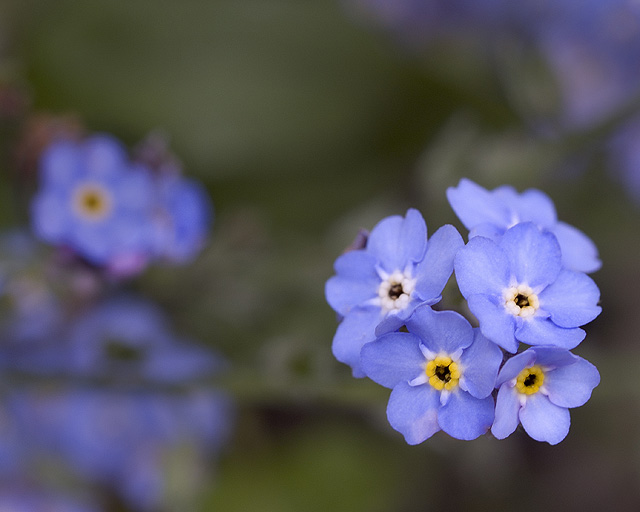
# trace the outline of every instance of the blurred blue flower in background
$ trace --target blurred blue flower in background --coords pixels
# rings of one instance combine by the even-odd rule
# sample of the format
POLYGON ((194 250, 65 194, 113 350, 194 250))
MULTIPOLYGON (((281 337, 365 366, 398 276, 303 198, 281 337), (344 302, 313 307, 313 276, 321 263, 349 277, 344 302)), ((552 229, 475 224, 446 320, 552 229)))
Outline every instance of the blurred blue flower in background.
POLYGON ((35 233, 44 240, 52 244, 69 248, 94 265, 117 268, 144 266, 151 256, 153 245, 150 213, 153 199, 153 188, 149 170, 130 162, 122 145, 112 137, 105 135, 96 135, 82 142, 63 140, 53 142, 45 151, 41 158, 40 177, 40 189, 33 201, 32 222, 35 233))
POLYGON ((76 478, 112 487, 128 503, 136 510, 156 510, 163 498, 166 489, 167 461, 171 452, 191 445, 198 457, 210 457, 219 451, 229 435, 231 413, 229 399, 216 391, 183 391, 172 393, 142 390, 102 389, 86 387, 74 389, 61 388, 55 391, 39 389, 21 390, 9 394, 9 408, 20 432, 19 439, 23 457, 32 465, 48 458, 62 469, 68 467, 76 478))
POLYGON ((530 221, 515 225, 507 230, 498 243, 481 236, 473 237, 465 247, 458 252, 455 261, 456 278, 462 295, 467 299, 469 308, 478 319, 483 334, 509 352, 516 353, 520 342, 532 345, 551 345, 570 349, 575 347, 585 338, 585 332, 579 327, 593 320, 602 311, 598 305, 600 294, 598 287, 586 274, 562 268, 560 247, 553 233, 542 231, 530 221))
POLYGON ((70 326, 54 349, 62 356, 58 358, 61 366, 60 370, 76 375, 121 381, 139 380, 182 383, 211 376, 219 371, 224 362, 210 350, 176 337, 169 330, 165 317, 156 305, 132 296, 114 296, 85 312, 70 326))
POLYGON ((156 241, 155 250, 158 257, 177 263, 185 263, 193 259, 201 250, 208 236, 213 218, 213 211, 210 199, 205 189, 197 181, 184 178, 174 173, 167 173, 156 178, 154 223, 156 234, 156 241))
POLYGON ((632 0, 616 0, 579 2, 570 0, 551 2, 530 2, 530 6, 521 13, 521 25, 530 27, 534 33, 536 44, 549 65, 561 91, 563 108, 560 112, 566 128, 584 128, 606 119, 628 105, 635 97, 640 86, 640 69, 637 64, 640 59, 640 4, 632 0))
POLYGON ((427 240, 427 227, 421 214, 416 209, 409 209, 405 217, 393 216, 385 218, 374 227, 367 239, 365 248, 348 251, 337 259, 334 266, 336 274, 327 281, 325 290, 327 301, 336 312, 343 317, 333 340, 333 353, 338 360, 351 365, 355 377, 364 377, 360 364, 360 351, 363 345, 373 340, 378 335, 398 329, 420 304, 432 305, 440 300, 442 291, 452 273, 454 256, 463 243, 459 234, 453 226, 447 225, 442 227, 427 240))
POLYGON ((0 484, 0 509, 4 512, 97 512, 101 510, 98 506, 83 499, 77 499, 23 482, 10 481, 7 485, 0 484))
POLYGON ((582 272, 593 272, 599 269, 601 265, 597 248, 591 239, 578 229, 557 219, 555 207, 552 200, 543 192, 535 189, 529 189, 520 194, 511 186, 503 186, 491 191, 487 190, 468 179, 463 178, 457 187, 448 187, 447 197, 451 206, 464 225, 470 232, 468 237, 483 236, 498 242, 507 229, 521 222, 532 222, 541 228, 552 232, 560 245, 563 265, 569 269, 582 272))
POLYGON ((213 207, 206 191, 197 181, 182 177, 179 165, 167 155, 149 154, 151 150, 139 150, 139 159, 130 159, 121 143, 109 135, 94 135, 80 142, 67 138, 54 139, 43 152, 40 161, 40 189, 32 203, 32 224, 36 235, 44 241, 67 250, 114 277, 128 277, 139 273, 152 261, 161 260, 178 264, 187 263, 197 256, 207 240, 213 217, 213 207))
POLYGON ((533 347, 509 359, 500 371, 496 385, 498 392, 494 423, 491 430, 496 438, 503 439, 511 434, 520 422, 532 438, 552 444, 557 444, 566 437, 570 426, 570 417, 568 409, 584 405, 589 399, 593 389, 600 383, 600 376, 597 369, 591 363, 561 348, 549 347, 533 347))
POLYGON ((474 439, 487 432, 494 419, 494 402, 491 395, 502 359, 502 353, 498 347, 483 336, 478 329, 474 330, 464 317, 453 311, 436 312, 425 306, 420 306, 406 322, 407 332, 389 333, 364 346, 362 350, 362 365, 367 376, 379 384, 392 389, 387 410, 387 416, 392 427, 402 433, 409 444, 419 444, 441 429, 453 437, 465 440, 474 439))

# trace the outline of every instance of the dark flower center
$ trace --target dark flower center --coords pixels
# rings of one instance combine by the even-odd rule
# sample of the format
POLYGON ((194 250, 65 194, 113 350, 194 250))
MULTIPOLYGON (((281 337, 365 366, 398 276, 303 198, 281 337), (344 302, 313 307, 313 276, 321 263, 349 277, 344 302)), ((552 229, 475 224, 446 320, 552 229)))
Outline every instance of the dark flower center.
POLYGON ((519 294, 514 299, 515 304, 521 308, 530 306, 529 298, 527 295, 519 294))
POLYGON ((116 361, 140 361, 143 357, 143 351, 139 348, 131 346, 119 340, 108 340, 105 344, 105 353, 109 359, 116 361))
POLYGON ((525 387, 530 387, 535 385, 537 380, 537 374, 533 373, 531 373, 524 379, 523 383, 525 387))
POLYGON ((98 193, 94 192, 87 192, 83 197, 83 205, 87 211, 92 212, 97 212, 101 211, 103 207, 103 203, 102 198, 98 193))
POLYGON ((449 366, 449 365, 444 366, 442 365, 438 365, 435 369, 435 376, 445 383, 450 381, 451 379, 451 372, 449 366))
POLYGON ((401 283, 395 283, 390 286, 389 290, 388 295, 391 299, 395 300, 397 299, 404 293, 403 288, 401 283))

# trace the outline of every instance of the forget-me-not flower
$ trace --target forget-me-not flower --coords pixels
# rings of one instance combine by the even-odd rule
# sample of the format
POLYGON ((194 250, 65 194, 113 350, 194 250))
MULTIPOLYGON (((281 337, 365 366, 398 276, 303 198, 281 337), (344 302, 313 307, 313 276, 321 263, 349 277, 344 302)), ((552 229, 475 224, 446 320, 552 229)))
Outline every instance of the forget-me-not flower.
POLYGON ((574 355, 567 350, 553 347, 533 347, 509 359, 499 373, 496 386, 498 391, 494 423, 491 430, 496 438, 503 439, 510 435, 520 422, 531 438, 556 445, 566 437, 570 426, 570 416, 568 408, 578 407, 587 402, 594 388, 599 384, 600 377, 596 367, 584 359, 574 355))
POLYGON ((494 402, 491 395, 502 359, 502 352, 497 346, 486 339, 478 329, 473 329, 464 317, 453 311, 436 312, 425 306, 420 306, 406 322, 407 332, 395 332, 386 334, 362 347, 362 366, 366 375, 379 384, 392 389, 387 410, 387 416, 392 427, 403 434, 408 444, 419 444, 441 429, 457 439, 470 440, 476 438, 489 430, 494 418, 494 402))
POLYGON ((539 227, 552 232, 557 238, 561 248, 563 264, 569 269, 588 273, 598 270, 601 265, 595 244, 583 232, 568 224, 558 220, 553 201, 542 190, 530 189, 519 194, 512 186, 502 186, 490 191, 463 177, 457 187, 448 188, 447 197, 452 208, 466 228, 470 230, 469 237, 482 236, 498 241, 507 229, 521 222, 532 222, 539 227))
POLYGON ((52 244, 69 248, 94 265, 119 268, 125 265, 130 266, 133 260, 145 261, 149 259, 153 245, 151 222, 151 210, 153 195, 151 177, 147 169, 129 161, 125 150, 118 140, 106 135, 95 135, 81 142, 62 140, 52 143, 44 152, 40 161, 40 189, 32 204, 32 224, 37 236, 52 244))
POLYGON ((343 317, 333 340, 333 353, 338 360, 351 366, 355 377, 364 377, 360 364, 360 350, 365 344, 374 340, 376 336, 400 328, 419 304, 433 305, 441 299, 441 293, 452 272, 454 255, 464 245, 461 236, 453 226, 446 225, 437 230, 427 241, 427 226, 422 216, 416 209, 409 209, 405 217, 393 216, 383 219, 372 230, 363 249, 351 250, 338 258, 334 266, 336 274, 327 281, 325 290, 327 301, 336 312, 343 317))
POLYGON ((569 349, 574 348, 584 339, 585 333, 579 327, 593 320, 602 311, 598 304, 600 294, 597 286, 587 274, 563 269, 560 248, 555 236, 547 231, 541 231, 534 223, 526 222, 518 224, 506 231, 498 243, 482 236, 473 237, 465 247, 458 252, 455 261, 456 278, 462 295, 467 299, 469 308, 478 319, 480 328, 485 336, 510 352, 516 353, 520 341, 532 345, 551 345, 569 349))

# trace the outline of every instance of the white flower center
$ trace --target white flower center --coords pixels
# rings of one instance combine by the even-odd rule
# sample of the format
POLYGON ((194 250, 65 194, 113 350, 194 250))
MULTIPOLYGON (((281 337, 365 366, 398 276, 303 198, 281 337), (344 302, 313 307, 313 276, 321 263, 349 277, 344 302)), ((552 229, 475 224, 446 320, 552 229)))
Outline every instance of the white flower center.
POLYGON ((410 277, 407 272, 403 273, 399 271, 395 271, 390 275, 384 276, 378 290, 379 304, 385 313, 402 310, 409 304, 413 290, 415 286, 416 280, 410 277))
POLYGON ((508 312, 515 316, 519 316, 523 318, 527 318, 533 316, 539 308, 539 301, 538 297, 528 285, 521 284, 515 287, 506 288, 503 292, 504 305, 508 312))

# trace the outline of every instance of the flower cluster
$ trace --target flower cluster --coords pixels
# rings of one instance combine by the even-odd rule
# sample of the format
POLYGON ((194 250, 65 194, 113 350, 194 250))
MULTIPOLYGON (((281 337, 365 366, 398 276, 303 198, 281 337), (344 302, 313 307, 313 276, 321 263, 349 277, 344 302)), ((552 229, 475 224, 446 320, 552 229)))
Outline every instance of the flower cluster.
POLYGON ((177 166, 163 167, 154 171, 147 162, 130 160, 121 142, 108 135, 95 135, 80 141, 65 138, 52 142, 44 151, 40 160, 40 188, 32 204, 32 225, 37 236, 48 243, 68 250, 90 264, 116 275, 129 275, 137 273, 151 261, 159 259, 184 263, 194 257, 204 244, 212 218, 212 208, 207 194, 197 182, 182 177, 177 166))
POLYGON ((213 349, 174 335, 163 311, 153 303, 123 289, 118 278, 135 276, 153 260, 183 263, 194 257, 205 242, 211 222, 211 203, 202 186, 181 176, 179 164, 162 147, 146 142, 130 158, 118 140, 105 134, 82 139, 57 133, 39 158, 39 189, 31 203, 31 221, 35 237, 21 230, 0 233, 0 372, 4 381, 0 403, 0 510, 43 510, 104 511, 101 494, 108 494, 126 510, 153 511, 173 502, 178 508, 191 509, 192 500, 173 489, 170 481, 176 470, 189 475, 193 489, 230 438, 234 409, 230 398, 210 382, 227 364, 213 349), (59 495, 62 480, 78 491, 78 496, 59 495), (58 250, 51 252, 38 239, 52 243, 58 250), (55 468, 54 479, 41 466, 55 468))
POLYGON ((392 390, 387 410, 389 422, 411 444, 420 443, 441 429, 457 439, 472 440, 490 430, 497 439, 508 437, 520 423, 531 438, 556 444, 566 437, 570 424, 568 408, 584 405, 600 378, 594 365, 569 352, 585 339, 584 326, 600 314, 599 289, 587 274, 601 267, 594 243, 580 230, 557 220, 553 201, 538 189, 519 194, 509 186, 489 191, 467 179, 446 191, 452 208, 470 232, 466 246, 455 228, 447 224, 428 239, 425 221, 416 210, 409 210, 405 217, 388 217, 375 226, 363 247, 344 253, 335 263, 336 274, 326 284, 326 300, 342 318, 333 341, 333 353, 339 361, 349 364, 355 377, 366 377, 392 390), (458 287, 479 327, 474 327, 459 312, 432 310, 441 299, 442 290, 454 271, 458 287), (531 346, 518 353, 522 344, 531 346))

